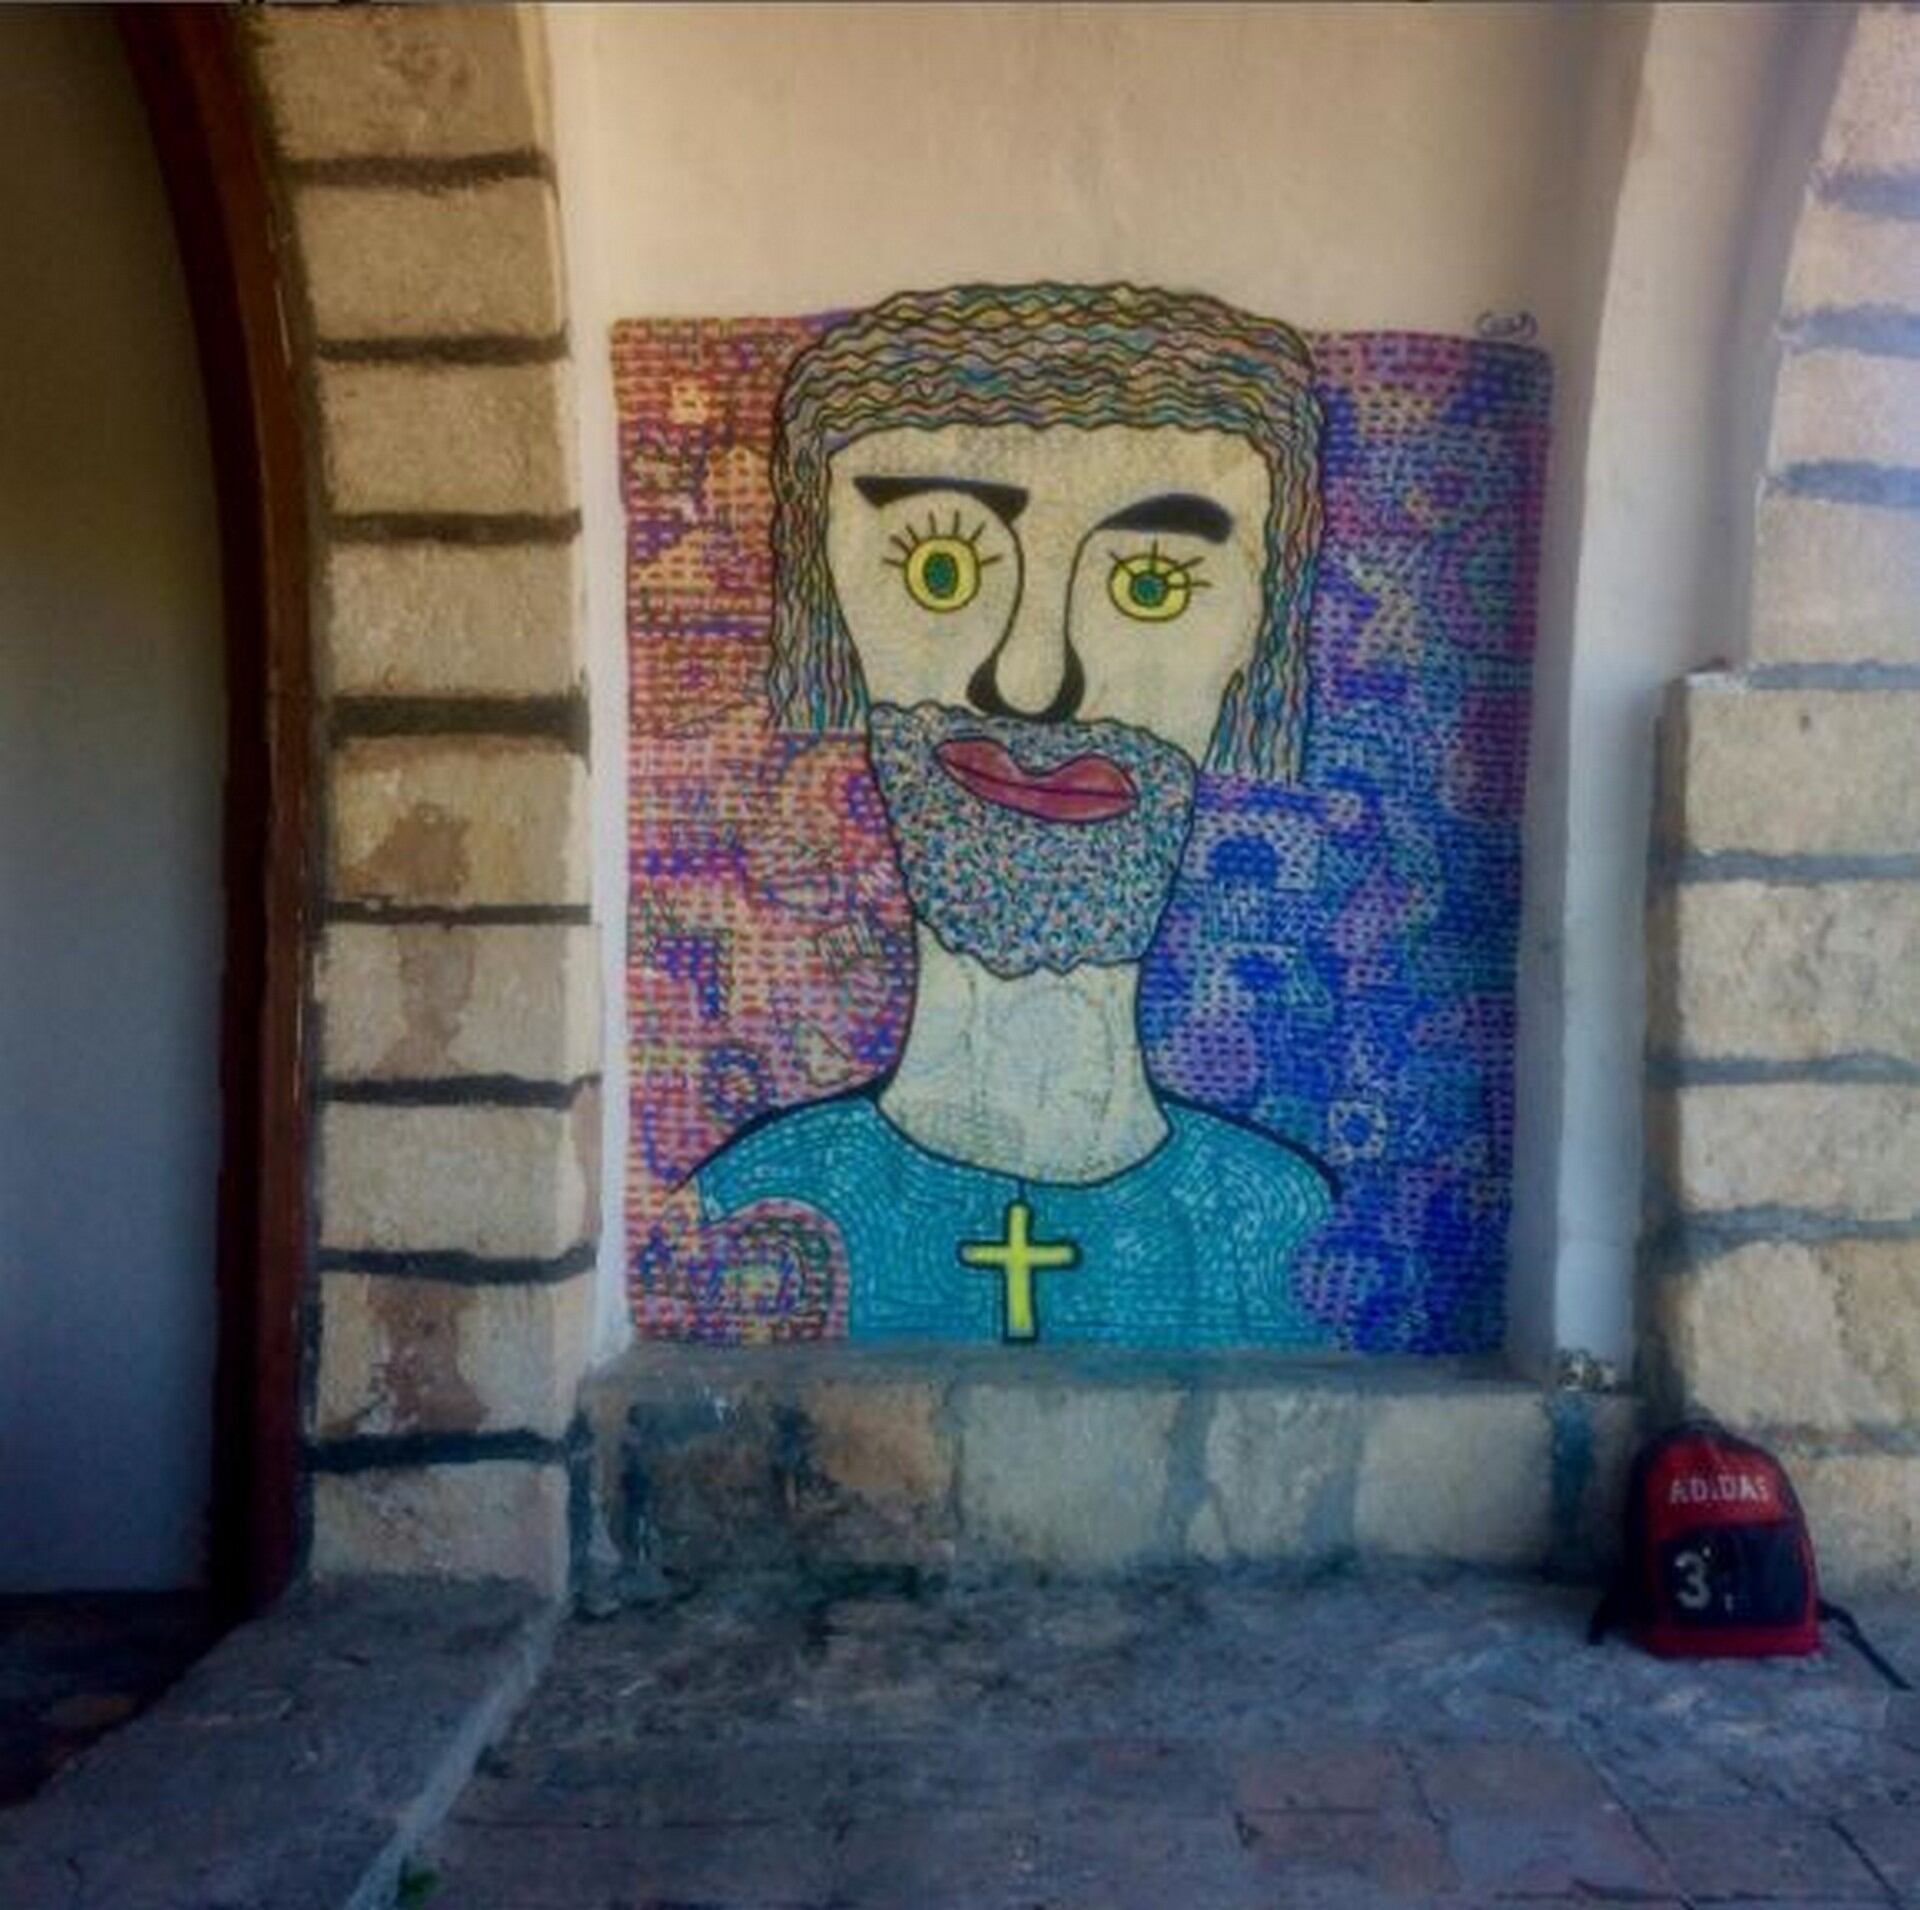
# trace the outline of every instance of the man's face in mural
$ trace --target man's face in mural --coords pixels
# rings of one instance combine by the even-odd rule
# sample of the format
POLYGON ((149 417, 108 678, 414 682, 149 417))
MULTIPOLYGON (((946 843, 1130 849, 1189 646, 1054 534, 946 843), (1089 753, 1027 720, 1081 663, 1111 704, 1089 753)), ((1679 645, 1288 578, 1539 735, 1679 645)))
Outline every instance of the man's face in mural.
POLYGON ((1228 684, 1249 662, 1261 624, 1271 474, 1256 448, 1235 433, 1172 428, 955 426, 875 432, 846 446, 830 463, 827 552, 833 583, 869 695, 872 757, 916 913, 946 945, 1003 975, 1136 961, 1144 954, 1174 878, 1189 824, 1196 767, 1206 754, 1228 684))

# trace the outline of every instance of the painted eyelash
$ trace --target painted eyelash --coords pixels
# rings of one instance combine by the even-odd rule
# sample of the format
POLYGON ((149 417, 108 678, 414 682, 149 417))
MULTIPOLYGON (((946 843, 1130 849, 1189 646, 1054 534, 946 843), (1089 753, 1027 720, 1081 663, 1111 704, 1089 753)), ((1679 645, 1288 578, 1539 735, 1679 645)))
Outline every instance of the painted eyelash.
POLYGON ((916 534, 912 528, 894 533, 888 539, 889 547, 901 552, 901 556, 882 558, 885 566, 904 571, 915 552, 925 543, 941 539, 950 539, 965 543, 974 553, 976 565, 982 570, 1002 561, 1000 553, 981 555, 978 545, 987 528, 987 519, 981 518, 968 530, 962 530, 962 514, 955 510, 950 527, 942 528, 935 513, 929 512, 925 532, 916 534))
MULTIPOLYGON (((1171 567, 1166 574, 1177 577, 1189 589, 1212 588, 1211 582, 1194 574, 1207 560, 1203 553, 1187 560, 1175 560, 1161 551, 1156 539, 1152 540, 1145 554, 1151 564, 1163 563, 1171 567)), ((1117 566, 1137 562, 1143 553, 1118 551, 1110 549, 1108 553, 1110 560, 1117 566)))

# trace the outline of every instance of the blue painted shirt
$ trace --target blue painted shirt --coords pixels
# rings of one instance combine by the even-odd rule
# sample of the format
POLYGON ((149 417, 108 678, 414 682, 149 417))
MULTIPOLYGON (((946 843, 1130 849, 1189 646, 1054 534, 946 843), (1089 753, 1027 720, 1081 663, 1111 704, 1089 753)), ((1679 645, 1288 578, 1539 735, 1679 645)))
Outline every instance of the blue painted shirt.
POLYGON ((1076 1247, 1077 1265, 1034 1274, 1038 1339, 1156 1347, 1319 1346, 1331 1337, 1292 1297, 1289 1274, 1298 1251, 1331 1209, 1328 1181, 1304 1156, 1262 1133, 1178 1102, 1162 1103, 1170 1134, 1154 1153, 1129 1170, 1089 1186, 1028 1180, 952 1161, 919 1148, 885 1118, 870 1092, 797 1108, 739 1136, 698 1170, 698 1190, 709 1221, 769 1200, 802 1205, 822 1215, 839 1232, 849 1270, 849 1334, 858 1339, 994 1340, 1002 1336, 1003 1281, 997 1270, 963 1264, 961 1247, 1003 1242, 1009 1206, 1024 1201, 1035 1241, 1076 1247))

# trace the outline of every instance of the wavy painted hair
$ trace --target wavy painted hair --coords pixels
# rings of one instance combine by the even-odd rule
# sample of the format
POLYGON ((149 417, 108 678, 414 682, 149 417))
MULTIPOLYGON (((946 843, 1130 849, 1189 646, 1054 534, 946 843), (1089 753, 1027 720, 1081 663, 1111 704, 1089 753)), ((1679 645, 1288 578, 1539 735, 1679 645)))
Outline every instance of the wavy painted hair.
POLYGON ((1235 432, 1255 445, 1272 473, 1272 505, 1265 536, 1264 615, 1252 658, 1227 689, 1206 765, 1224 773, 1293 781, 1299 776, 1307 716, 1306 632, 1322 525, 1318 464, 1321 418, 1308 348, 1295 330, 1204 296, 1129 286, 1042 285, 979 285, 898 295, 836 324, 793 360, 781 391, 772 460, 774 593, 769 693, 781 727, 808 732, 855 727, 865 714, 865 689, 828 568, 826 534, 829 459, 852 439, 886 428, 972 425, 1177 427, 1235 432))

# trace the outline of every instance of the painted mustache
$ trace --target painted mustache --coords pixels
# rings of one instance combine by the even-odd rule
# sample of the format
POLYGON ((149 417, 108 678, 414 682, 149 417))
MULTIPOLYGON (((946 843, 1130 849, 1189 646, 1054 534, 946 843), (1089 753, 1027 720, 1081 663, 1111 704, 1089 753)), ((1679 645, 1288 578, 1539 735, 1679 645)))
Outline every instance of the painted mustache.
POLYGON ((1044 769, 1030 769, 1020 764, 1003 742, 981 734, 943 741, 934 751, 937 762, 956 783, 979 800, 1048 822, 1087 824, 1110 820, 1129 812, 1140 798, 1135 782, 1120 765, 1101 753, 1086 752, 1044 769))

